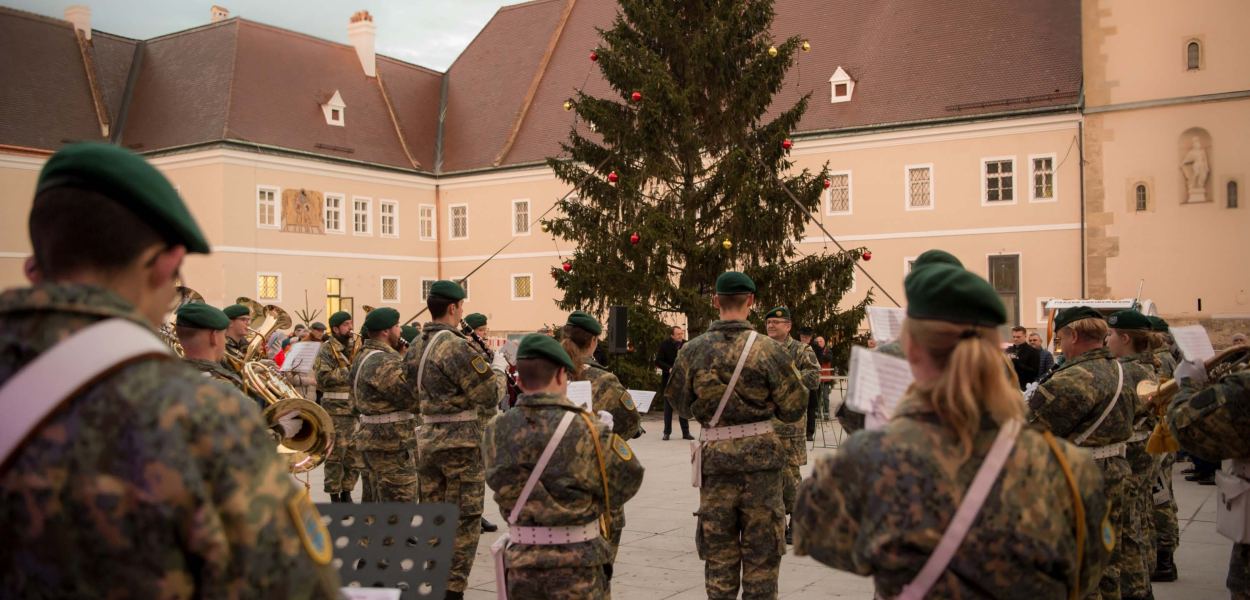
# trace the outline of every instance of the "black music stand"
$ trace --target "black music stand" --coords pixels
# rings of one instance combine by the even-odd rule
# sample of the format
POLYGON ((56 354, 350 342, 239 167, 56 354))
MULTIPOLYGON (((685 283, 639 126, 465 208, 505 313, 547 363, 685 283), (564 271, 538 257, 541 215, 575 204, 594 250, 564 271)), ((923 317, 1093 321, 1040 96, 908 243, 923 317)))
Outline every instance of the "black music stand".
POLYGON ((407 600, 422 598, 441 598, 446 594, 459 510, 450 504, 382 503, 328 503, 317 505, 334 545, 334 566, 338 569, 343 586, 382 587, 402 589, 401 598, 407 600))

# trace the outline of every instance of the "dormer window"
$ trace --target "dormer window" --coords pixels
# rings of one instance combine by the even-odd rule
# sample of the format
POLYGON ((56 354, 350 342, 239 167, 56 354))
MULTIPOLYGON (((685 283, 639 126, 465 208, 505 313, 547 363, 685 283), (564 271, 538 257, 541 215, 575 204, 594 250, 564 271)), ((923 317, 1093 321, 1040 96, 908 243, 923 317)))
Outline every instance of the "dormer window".
POLYGON ((322 104, 323 111, 327 124, 341 127, 345 126, 345 105, 341 97, 340 93, 336 90, 331 98, 322 104))
POLYGON ((831 87, 831 103, 847 102, 851 100, 853 93, 855 82, 840 65, 829 80, 831 87))

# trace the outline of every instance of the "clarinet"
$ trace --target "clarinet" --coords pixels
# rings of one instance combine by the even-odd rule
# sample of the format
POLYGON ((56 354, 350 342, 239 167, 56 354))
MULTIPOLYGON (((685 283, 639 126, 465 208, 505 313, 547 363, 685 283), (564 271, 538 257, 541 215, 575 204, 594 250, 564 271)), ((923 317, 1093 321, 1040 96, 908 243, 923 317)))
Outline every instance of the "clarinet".
MULTIPOLYGON (((483 339, 462 318, 461 323, 462 329, 479 347, 484 353, 489 363, 493 361, 494 353, 483 339)), ((507 384, 508 391, 517 390, 515 379, 510 372, 505 371, 504 374, 507 384)), ((511 394, 505 394, 505 400, 500 404, 506 404, 507 398, 511 397, 511 394)), ((505 411, 511 407, 505 405, 500 408, 505 411)))

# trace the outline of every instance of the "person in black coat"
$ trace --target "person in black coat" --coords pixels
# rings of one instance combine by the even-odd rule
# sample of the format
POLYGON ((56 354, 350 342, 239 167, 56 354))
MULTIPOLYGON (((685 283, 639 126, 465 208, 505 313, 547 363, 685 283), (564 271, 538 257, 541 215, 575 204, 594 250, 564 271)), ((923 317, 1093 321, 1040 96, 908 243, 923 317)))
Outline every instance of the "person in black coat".
MULTIPOLYGON (((685 342, 685 330, 679 326, 672 326, 670 333, 670 337, 662 342, 658 351, 654 364, 661 369, 662 377, 661 394, 664 398, 664 421, 663 440, 671 439, 673 410, 667 399, 667 386, 670 378, 671 370, 676 360, 678 352, 685 342)), ((689 421, 679 415, 678 419, 683 439, 692 440, 694 439, 689 430, 689 421)))
POLYGON ((1028 334, 1027 329, 1021 326, 1012 327, 1012 345, 1007 350, 1007 355, 1011 360, 1018 379, 1021 390, 1025 389, 1027 385, 1038 380, 1041 358, 1039 349, 1032 346, 1028 343, 1028 334))

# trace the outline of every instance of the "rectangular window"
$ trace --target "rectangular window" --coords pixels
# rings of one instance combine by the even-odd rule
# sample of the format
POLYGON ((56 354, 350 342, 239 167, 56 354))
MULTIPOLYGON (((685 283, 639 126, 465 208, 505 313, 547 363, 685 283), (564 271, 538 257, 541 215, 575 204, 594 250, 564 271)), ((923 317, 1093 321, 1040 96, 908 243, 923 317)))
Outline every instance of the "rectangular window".
POLYGON ((905 185, 906 191, 905 206, 907 210, 931 210, 934 205, 933 193, 934 189, 933 165, 929 165, 909 165, 905 167, 905 185))
POLYGON ((419 236, 421 240, 436 240, 436 220, 435 207, 432 205, 419 205, 419 236))
POLYGON ((1047 202, 1056 200, 1055 155, 1039 155, 1030 157, 1031 179, 1030 201, 1037 202, 1047 202))
POLYGON ((533 298, 533 279, 532 274, 515 274, 511 276, 512 283, 511 288, 512 300, 529 300, 533 298))
POLYGON ((840 215, 851 214, 851 173, 847 172, 829 173, 829 187, 826 191, 826 215, 840 215))
POLYGON ((396 303, 400 301, 400 279, 397 277, 381 277, 381 300, 384 302, 396 303))
POLYGON ((281 299, 280 274, 276 273, 258 273, 257 278, 257 297, 259 300, 272 301, 278 301, 281 299))
POLYGON ((372 202, 370 198, 358 197, 353 197, 353 232, 357 235, 371 235, 371 210, 372 202))
POLYGON ((514 236, 525 235, 530 235, 530 200, 514 200, 512 203, 512 218, 513 228, 512 232, 514 236))
POLYGON ((398 237, 398 202, 389 200, 380 200, 379 204, 380 216, 380 235, 387 237, 398 237))
POLYGON ((279 189, 272 187, 257 187, 257 226, 263 228, 278 228, 280 225, 280 206, 277 200, 279 189))
POLYGON ((983 204, 1015 204, 1014 185, 1014 157, 983 159, 983 204))
POLYGON ((1006 327, 1020 325, 1020 255, 1011 254, 988 256, 989 281, 1002 300, 1007 309, 1008 317, 1006 327))
POLYGON ((326 194, 325 199, 325 228, 328 233, 344 233, 343 208, 345 198, 341 195, 335 194, 326 194))
POLYGON ((467 239, 468 235, 468 208, 467 204, 449 205, 450 235, 450 239, 467 239))
POLYGON ((342 278, 326 278, 326 311, 325 315, 327 318, 342 309, 342 300, 341 296, 342 286, 342 278))
POLYGON ((421 300, 426 301, 430 295, 432 287, 436 280, 430 279, 422 278, 421 283, 422 288, 421 295, 421 300))

